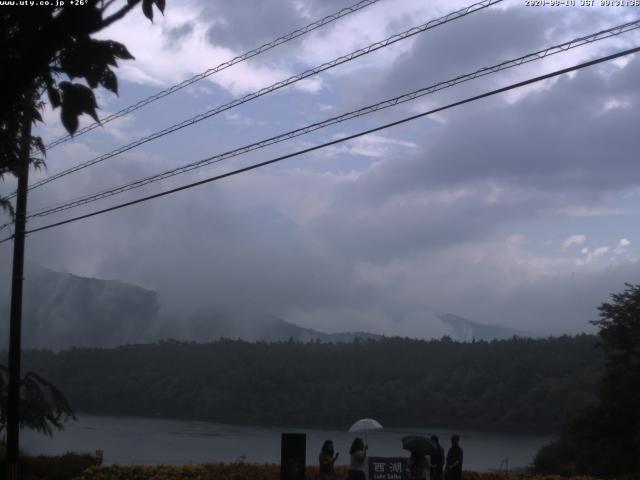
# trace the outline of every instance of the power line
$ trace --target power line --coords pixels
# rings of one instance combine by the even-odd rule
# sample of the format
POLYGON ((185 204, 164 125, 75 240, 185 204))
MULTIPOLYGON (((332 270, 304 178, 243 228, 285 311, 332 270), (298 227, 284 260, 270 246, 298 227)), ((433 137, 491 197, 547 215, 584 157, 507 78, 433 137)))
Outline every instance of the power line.
MULTIPOLYGON (((60 178, 118 155, 141 145, 169 134, 186 127, 191 126, 203 120, 270 93, 337 66, 391 45, 441 25, 445 24, 503 1, 504 0, 484 0, 436 19, 431 20, 419 26, 411 28, 401 33, 393 35, 385 39, 330 61, 244 96, 161 130, 107 153, 41 180, 31 185, 28 190, 37 188, 60 178)), ((14 191, 8 198, 16 196, 14 191)))
MULTIPOLYGON (((421 113, 338 139, 291 153, 232 171, 155 194, 82 215, 29 230, 27 234, 33 233, 45 230, 120 209, 201 185, 233 176, 307 153, 341 143, 430 115, 436 113, 521 87, 567 73, 639 52, 640 46, 610 55, 562 69, 497 89, 421 113)), ((2 244, 14 237, 10 236, 0 241, 2 244)))
POLYGON ((48 150, 71 139, 88 132, 111 121, 126 115, 147 105, 176 92, 201 80, 239 63, 261 54, 290 41, 322 27, 334 21, 363 9, 380 1, 381 0, 363 0, 353 5, 346 7, 335 13, 331 14, 304 27, 300 28, 238 56, 215 67, 209 69, 177 84, 171 86, 102 119, 100 123, 95 122, 82 128, 71 135, 66 135, 57 139, 46 145, 46 149, 48 150))
POLYGON ((259 149, 297 137, 326 127, 404 103, 453 86, 468 81, 534 61, 581 46, 634 30, 640 28, 640 19, 636 20, 540 50, 488 67, 444 81, 334 117, 241 147, 222 153, 179 167, 153 175, 116 187, 61 203, 55 206, 45 207, 30 213, 27 218, 43 217, 100 200, 159 181, 259 149))

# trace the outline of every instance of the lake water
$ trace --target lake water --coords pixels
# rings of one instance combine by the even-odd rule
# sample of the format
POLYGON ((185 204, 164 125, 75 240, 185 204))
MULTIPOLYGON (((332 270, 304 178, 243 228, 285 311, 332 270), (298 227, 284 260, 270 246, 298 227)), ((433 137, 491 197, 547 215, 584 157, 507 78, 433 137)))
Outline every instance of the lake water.
MULTIPOLYGON (((21 447, 31 454, 61 454, 68 451, 81 452, 92 452, 99 449, 104 450, 104 463, 109 464, 179 464, 238 461, 242 456, 246 462, 265 463, 280 463, 280 436, 282 432, 307 433, 307 464, 317 464, 318 453, 324 440, 333 439, 336 450, 341 453, 337 464, 348 464, 348 450, 354 435, 343 431, 286 428, 282 429, 227 425, 208 422, 86 415, 78 414, 79 421, 67 423, 64 431, 54 433, 53 438, 25 430, 21 436, 21 447)), ((407 456, 407 452, 401 449, 401 438, 406 435, 436 433, 447 450, 451 433, 460 433, 466 469, 482 471, 500 468, 501 462, 508 458, 510 468, 525 467, 531 462, 538 448, 551 439, 551 435, 527 435, 468 431, 390 429, 368 433, 370 456, 407 456)))

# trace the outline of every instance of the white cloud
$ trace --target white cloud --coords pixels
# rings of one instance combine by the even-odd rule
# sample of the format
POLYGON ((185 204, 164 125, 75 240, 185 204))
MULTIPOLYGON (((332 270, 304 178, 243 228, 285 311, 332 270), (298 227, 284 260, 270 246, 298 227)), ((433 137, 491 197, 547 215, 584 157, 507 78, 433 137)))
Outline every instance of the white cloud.
MULTIPOLYGON (((380 134, 369 134, 338 145, 323 149, 319 155, 325 158, 332 158, 342 156, 346 154, 356 156, 376 158, 380 159, 384 158, 388 158, 399 151, 409 149, 415 149, 419 146, 413 142, 380 134)), ((333 136, 333 139, 344 138, 346 134, 341 133, 333 136)))
POLYGON ((563 250, 567 250, 568 249, 573 245, 579 245, 583 244, 586 240, 586 236, 581 234, 574 234, 569 237, 563 242, 562 246, 563 250))
POLYGON ((605 101, 602 109, 604 113, 608 110, 619 108, 630 108, 632 104, 628 99, 611 98, 606 100, 605 101))
MULTIPOLYGON (((211 45, 207 39, 207 31, 210 26, 200 15, 201 7, 176 2, 165 15, 155 19, 153 25, 138 12, 132 13, 96 36, 123 42, 135 58, 135 61, 123 61, 118 73, 123 78, 131 82, 158 87, 164 87, 178 82, 216 66, 235 57, 242 52, 237 52, 230 49, 211 45), (173 43, 167 33, 186 24, 192 25, 191 33, 173 43), (167 43, 171 43, 171 48, 167 48, 167 43)), ((252 62, 243 62, 214 75, 208 79, 235 95, 238 95, 259 89, 291 75, 290 71, 281 64, 252 62)), ((314 92, 320 88, 321 83, 317 78, 297 84, 301 90, 314 92)))
POLYGON ((609 247, 605 246, 603 246, 596 248, 592 253, 593 257, 596 258, 604 255, 609 252, 609 247))
POLYGON ((611 216, 625 215, 631 213, 630 211, 624 209, 607 207, 603 206, 591 207, 572 205, 573 206, 568 206, 556 208, 552 208, 549 213, 556 215, 571 217, 588 217, 611 216))
POLYGON ((587 265, 591 263, 596 259, 602 257, 608 253, 609 253, 610 249, 608 246, 601 246, 591 251, 586 248, 582 249, 581 252, 585 258, 583 258, 576 260, 576 264, 580 266, 587 265))
POLYGON ((505 242, 507 247, 510 248, 518 248, 523 246, 527 243, 527 239, 525 235, 521 234, 514 234, 506 238, 505 242))
POLYGON ((225 119, 232 123, 248 127, 253 127, 258 126, 265 125, 265 121, 257 120, 249 116, 245 116, 237 112, 231 111, 225 111, 222 115, 225 119))
POLYGON ((614 252, 618 254, 624 252, 631 244, 631 243, 628 239, 624 238, 621 238, 617 246, 615 247, 614 252))

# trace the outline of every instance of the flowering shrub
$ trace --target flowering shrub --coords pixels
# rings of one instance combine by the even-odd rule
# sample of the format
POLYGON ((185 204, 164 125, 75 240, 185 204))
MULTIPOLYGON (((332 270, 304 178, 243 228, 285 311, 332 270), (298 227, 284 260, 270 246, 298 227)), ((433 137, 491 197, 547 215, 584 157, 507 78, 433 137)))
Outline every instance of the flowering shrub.
MULTIPOLYGON (((275 464, 243 464, 215 463, 213 464, 177 466, 166 465, 156 466, 121 466, 91 467, 74 480, 280 480, 280 466, 275 464)), ((590 477, 574 477, 570 478, 557 476, 506 475, 498 473, 463 472, 463 480, 594 480, 590 477)), ((312 466, 306 468, 306 480, 315 480, 319 478, 318 466, 312 466)), ((336 468, 337 480, 344 480, 347 476, 347 467, 340 466, 336 468)))
POLYGON ((463 474, 463 480, 539 480, 596 480, 591 477, 582 476, 568 477, 564 477, 556 475, 539 475, 517 474, 511 474, 505 475, 504 473, 492 472, 475 472, 465 471, 463 474))
MULTIPOLYGON (((149 466, 114 466, 92 467, 74 480, 188 480, 280 480, 280 466, 276 464, 254 464, 212 463, 214 464, 175 466, 171 465, 149 466)), ((314 480, 319 478, 319 471, 317 466, 311 466, 306 468, 306 480, 314 480)), ((346 478, 348 468, 341 466, 336 468, 337 478, 346 478)))

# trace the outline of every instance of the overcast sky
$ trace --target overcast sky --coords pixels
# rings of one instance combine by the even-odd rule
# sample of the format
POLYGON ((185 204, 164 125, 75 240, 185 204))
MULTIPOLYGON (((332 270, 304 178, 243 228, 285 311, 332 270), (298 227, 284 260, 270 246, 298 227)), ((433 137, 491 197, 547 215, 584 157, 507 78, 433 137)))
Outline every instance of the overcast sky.
MULTIPOLYGON (((133 207, 29 236, 26 258, 56 270, 135 283, 158 291, 162 307, 190 304, 249 308, 326 332, 357 330, 428 337, 436 334, 429 321, 435 313, 453 313, 479 322, 494 323, 547 335, 591 330, 597 306, 628 283, 640 283, 640 169, 638 165, 640 110, 640 56, 636 55, 473 103, 281 163, 133 207)), ((640 7, 526 7, 524 0, 513 0, 497 5, 421 34, 244 105, 31 192, 30 210, 113 186, 233 148, 640 17, 640 7)), ((99 36, 124 42, 136 58, 119 68, 120 97, 100 91, 101 117, 345 6, 356 0, 172 0, 151 25, 138 10, 99 36)), ((46 172, 31 175, 36 180, 324 62, 469 4, 457 1, 384 0, 317 31, 215 75, 161 101, 49 151, 46 172)), ((517 81, 640 44, 636 31, 449 89, 379 113, 331 127, 255 153, 187 173, 102 202, 29 223, 33 227, 156 192, 356 132, 517 81)), ((63 134, 58 111, 47 110, 42 135, 49 141, 63 134)), ((9 260, 10 244, 0 245, 0 255, 9 260)), ((6 180, 0 191, 7 194, 15 185, 6 180)), ((8 276, 10 262, 4 260, 3 275, 8 276)))

